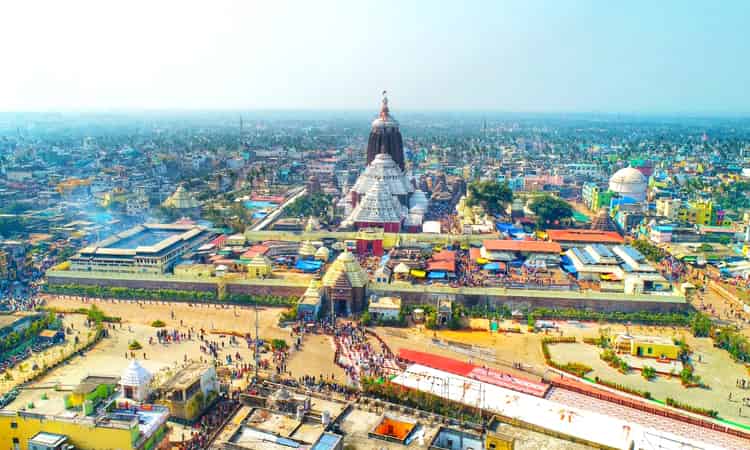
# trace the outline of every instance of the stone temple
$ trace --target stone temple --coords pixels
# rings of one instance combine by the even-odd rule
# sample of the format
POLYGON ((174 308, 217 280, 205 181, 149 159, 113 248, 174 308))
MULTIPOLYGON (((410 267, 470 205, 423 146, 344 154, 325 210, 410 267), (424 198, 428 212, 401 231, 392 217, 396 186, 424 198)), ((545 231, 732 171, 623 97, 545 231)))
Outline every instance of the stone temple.
POLYGON ((403 142, 399 127, 399 123, 391 116, 388 106, 388 99, 386 95, 386 91, 383 91, 383 98, 380 112, 378 117, 372 122, 372 126, 368 141, 367 152, 367 163, 369 165, 374 160, 377 155, 382 153, 390 155, 397 165, 403 171, 405 167, 404 161, 403 142))
POLYGON ((405 228, 412 232, 421 228, 425 212, 428 206, 424 193, 415 189, 414 183, 404 170, 402 138, 396 121, 389 114, 387 97, 384 96, 380 116, 373 123, 367 150, 367 165, 345 197, 345 210, 350 211, 342 223, 343 227, 353 227, 357 229, 370 228, 379 228, 386 232, 398 232, 405 228))

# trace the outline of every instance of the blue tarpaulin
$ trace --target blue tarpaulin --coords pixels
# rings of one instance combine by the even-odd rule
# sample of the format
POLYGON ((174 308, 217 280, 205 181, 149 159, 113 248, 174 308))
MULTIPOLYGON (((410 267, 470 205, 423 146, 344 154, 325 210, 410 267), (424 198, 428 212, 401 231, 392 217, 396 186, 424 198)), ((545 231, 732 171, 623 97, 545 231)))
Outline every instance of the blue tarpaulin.
POLYGON ((576 274, 577 272, 575 266, 571 265, 563 265, 562 268, 567 272, 572 274, 576 274))
POLYGON ((492 271, 496 271, 500 270, 500 266, 499 263, 495 262, 493 262, 491 263, 485 264, 482 268, 484 269, 482 270, 492 271))
POLYGON ((298 260, 296 264, 295 263, 295 268, 307 272, 313 272, 319 270, 323 263, 321 261, 311 260, 298 260))
POLYGON ((438 271, 433 271, 428 274, 428 278, 431 279, 442 279, 446 278, 447 275, 446 272, 438 271))
POLYGON ((502 232, 510 235, 517 234, 523 232, 523 230, 516 227, 515 225, 507 223, 496 223, 496 229, 500 232, 502 232))

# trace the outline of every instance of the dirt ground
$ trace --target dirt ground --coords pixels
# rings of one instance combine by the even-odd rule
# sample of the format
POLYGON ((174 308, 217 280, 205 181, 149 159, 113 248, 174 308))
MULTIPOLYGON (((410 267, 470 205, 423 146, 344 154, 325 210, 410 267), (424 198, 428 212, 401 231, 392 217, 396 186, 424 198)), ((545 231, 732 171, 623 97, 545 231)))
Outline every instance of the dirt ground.
MULTIPOLYGON (((595 368, 600 376, 651 391, 656 398, 678 397, 695 404, 718 409, 723 417, 750 422, 739 414, 740 403, 728 401, 729 392, 736 398, 750 397, 734 385, 737 378, 750 378, 744 368, 730 360, 726 352, 713 348, 711 340, 693 338, 687 329, 674 327, 650 327, 556 321, 557 331, 528 333, 524 323, 506 321, 501 327, 519 326, 523 333, 491 333, 487 331, 430 331, 421 327, 401 328, 375 327, 376 331, 396 353, 402 348, 414 349, 513 372, 513 363, 522 363, 527 370, 520 374, 527 376, 542 376, 546 370, 541 349, 541 339, 547 336, 597 337, 601 328, 613 335, 622 332, 637 334, 684 338, 695 351, 696 371, 712 389, 683 389, 678 381, 662 378, 648 383, 636 372, 623 376, 599 362, 597 354, 586 356, 588 352, 578 349, 556 355, 557 359, 583 362, 595 368)), ((169 370, 186 359, 207 358, 200 350, 199 341, 165 345, 147 343, 156 331, 150 324, 158 319, 167 323, 167 329, 203 328, 225 346, 219 358, 223 363, 226 355, 239 353, 244 361, 251 361, 251 352, 244 341, 231 346, 222 333, 254 333, 255 313, 251 307, 191 306, 184 303, 138 302, 96 302, 106 314, 121 317, 123 327, 112 330, 112 337, 99 344, 83 358, 74 358, 70 363, 52 371, 42 382, 54 382, 69 385, 77 383, 83 376, 91 374, 119 375, 129 362, 125 357, 127 344, 135 338, 145 347, 135 355, 140 360, 147 353, 142 365, 154 372, 169 370)), ((313 375, 335 376, 336 380, 344 380, 344 372, 333 363, 334 350, 331 338, 325 335, 305 335, 301 350, 291 352, 287 368, 290 376, 313 375)), ((291 344, 290 330, 278 328, 278 318, 284 308, 261 308, 259 312, 260 336, 265 339, 282 338, 291 344)), ((56 298, 49 301, 50 306, 65 309, 90 307, 92 303, 79 300, 56 298)), ((70 315, 71 320, 82 320, 83 316, 70 315)), ((743 416, 750 416, 749 404, 743 416)), ((555 352, 565 347, 554 345, 555 352)))
MULTIPOLYGON (((154 302, 110 301, 95 304, 108 315, 120 317, 126 326, 144 326, 148 329, 154 320, 164 320, 167 329, 180 328, 190 327, 197 329, 203 328, 217 337, 222 333, 255 334, 255 310, 251 307, 244 307, 208 305, 191 305, 184 303, 154 302)), ((320 335, 305 335, 300 351, 291 352, 287 367, 293 377, 304 375, 334 375, 337 380, 344 380, 344 372, 333 363, 334 352, 331 337, 320 335)), ((259 334, 262 339, 284 339, 291 345, 290 330, 277 327, 279 316, 286 308, 261 307, 258 314, 259 334)), ((73 299, 56 298, 48 300, 48 305, 62 309, 88 308, 93 303, 73 299)))
POLYGON ((587 375, 592 378, 597 376, 641 390, 649 391, 655 399, 664 401, 668 396, 690 404, 719 411, 720 417, 750 425, 750 406, 743 405, 742 398, 750 396, 747 391, 736 386, 736 380, 741 378, 750 379, 747 369, 740 364, 733 362, 726 351, 714 347, 709 338, 697 338, 689 337, 688 341, 693 351, 692 355, 695 371, 709 387, 708 389, 682 387, 679 377, 671 377, 662 374, 650 381, 645 380, 637 370, 632 370, 627 374, 623 374, 608 365, 599 358, 600 350, 594 346, 581 343, 571 344, 557 344, 550 346, 552 358, 562 363, 569 362, 579 362, 585 364, 595 369, 587 375), (731 392, 733 400, 728 400, 731 392))

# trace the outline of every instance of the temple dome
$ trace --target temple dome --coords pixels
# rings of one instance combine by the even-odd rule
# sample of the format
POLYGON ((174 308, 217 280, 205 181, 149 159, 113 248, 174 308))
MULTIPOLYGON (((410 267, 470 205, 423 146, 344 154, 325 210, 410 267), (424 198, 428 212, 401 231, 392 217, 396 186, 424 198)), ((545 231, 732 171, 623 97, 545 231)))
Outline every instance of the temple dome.
POLYGON ((163 206, 170 208, 181 209, 187 209, 196 208, 200 206, 197 200, 190 194, 186 191, 182 185, 177 187, 174 193, 163 202, 163 206))
POLYGON ((641 201, 645 200, 648 187, 647 181, 644 175, 638 170, 632 167, 627 167, 619 170, 612 175, 609 182, 609 189, 619 194, 624 197, 628 197, 637 201, 641 201))
POLYGON ((409 203, 410 208, 419 207, 426 209, 428 205, 428 200, 426 194, 421 190, 416 190, 410 198, 409 203))
POLYGON ((342 275, 346 277, 352 287, 362 287, 366 286, 368 279, 367 273, 364 271, 352 253, 346 251, 341 253, 331 265, 329 269, 322 278, 321 284, 326 287, 333 287, 342 275))
POLYGON ((120 384, 124 386, 146 386, 150 381, 152 376, 148 370, 142 367, 137 360, 132 360, 132 361, 122 374, 120 384))
POLYGON ((367 161, 368 165, 373 161, 378 154, 385 153, 390 155, 402 171, 405 167, 403 149, 403 141, 399 128, 399 124, 390 114, 386 93, 384 90, 381 108, 379 115, 372 123, 372 127, 368 141, 367 150, 367 161))
POLYGON ((368 192, 377 181, 381 180, 386 183, 391 194, 400 196, 407 195, 413 191, 413 187, 407 179, 405 174, 399 167, 390 154, 385 153, 381 153, 376 155, 357 180, 351 190, 360 194, 364 194, 368 192))
POLYGON ((305 240, 301 245, 299 249, 298 254, 303 257, 312 257, 315 255, 316 249, 312 243, 308 240, 305 240))
POLYGON ((405 214, 404 208, 392 194, 383 180, 377 180, 373 186, 369 189, 362 199, 356 206, 352 212, 349 221, 354 222, 387 223, 400 223, 405 214))

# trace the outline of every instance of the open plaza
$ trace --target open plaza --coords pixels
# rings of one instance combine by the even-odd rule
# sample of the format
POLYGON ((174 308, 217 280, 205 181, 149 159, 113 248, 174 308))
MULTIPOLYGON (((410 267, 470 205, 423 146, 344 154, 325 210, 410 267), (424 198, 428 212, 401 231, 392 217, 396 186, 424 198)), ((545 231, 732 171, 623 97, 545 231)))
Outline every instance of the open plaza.
MULTIPOLYGON (((115 386, 114 396, 98 400, 101 408, 111 397, 114 405, 100 414, 116 414, 124 394, 116 392, 136 364, 147 376, 154 411, 169 410, 174 415, 180 403, 171 391, 187 377, 202 386, 203 367, 216 367, 217 391, 239 400, 240 408, 226 411, 235 415, 224 425, 193 427, 160 419, 152 431, 133 441, 134 449, 154 435, 178 448, 187 448, 209 437, 221 448, 258 448, 259 442, 274 442, 278 448, 298 448, 315 443, 332 431, 343 432, 342 444, 395 448, 405 446, 371 437, 384 412, 416 425, 406 444, 407 448, 426 448, 441 435, 441 427, 431 415, 388 406, 374 407, 349 391, 372 377, 396 378, 388 382, 433 394, 455 405, 453 410, 484 411, 500 418, 502 433, 517 448, 627 448, 632 441, 641 448, 742 448, 746 443, 742 434, 748 420, 738 412, 745 391, 735 383, 747 372, 707 339, 688 337, 696 371, 711 388, 683 388, 677 379, 661 374, 648 382, 635 372, 619 376, 599 359, 597 347, 582 341, 605 333, 684 338, 690 332, 685 328, 556 321, 554 327, 529 331, 517 321, 508 320, 498 323, 501 330, 517 329, 521 332, 492 332, 486 320, 472 319, 474 331, 428 330, 424 326, 359 328, 353 322, 341 321, 335 330, 319 324, 306 330, 293 321, 281 328, 283 308, 262 307, 257 311, 258 335, 264 344, 283 339, 289 347, 281 354, 267 345, 260 355, 260 376, 283 383, 303 401, 312 394, 325 393, 337 403, 328 405, 313 400, 303 414, 271 402, 279 388, 269 386, 258 392, 248 381, 254 374, 254 346, 246 337, 255 335, 256 311, 252 307, 153 301, 92 300, 49 295, 46 305, 60 312, 72 336, 88 336, 93 328, 86 315, 75 312, 95 306, 107 317, 119 317, 119 322, 104 323, 107 335, 85 352, 23 384, 4 411, 14 411, 19 420, 30 415, 44 416, 51 423, 85 417, 70 406, 72 394, 100 391, 108 382, 115 386), (621 400, 606 386, 567 387, 555 381, 580 382, 546 365, 542 349, 543 340, 562 335, 578 342, 549 345, 554 361, 590 364, 596 376, 637 388, 648 388, 655 401, 678 396, 693 404, 718 409, 723 422, 709 429, 710 420, 685 421, 692 414, 676 410, 668 419, 651 411, 667 407, 655 402, 622 406, 630 397, 624 393, 621 400), (281 426, 261 427, 268 414, 286 422, 296 417, 286 432, 281 426), (269 395, 260 406, 249 399, 254 395, 269 395), (549 417, 525 411, 548 410, 549 417), (728 434, 719 430, 728 426, 739 431, 728 434), (191 365, 197 365, 199 375, 191 375, 191 365), (324 412, 329 422, 314 419, 324 412), (537 385, 544 388, 538 393, 528 388, 537 385), (139 350, 131 350, 133 341, 141 344, 139 350), (592 427, 601 430, 601 436, 589 432, 592 427), (354 410, 345 408, 354 400, 354 410)), ((68 433, 74 441, 86 442, 68 425, 46 431, 68 433)), ((476 435, 483 443, 493 435, 465 429, 467 443, 476 435)), ((25 361, 27 365, 45 366, 44 353, 25 361)), ((19 372, 11 372, 13 380, 20 381, 19 372)), ((10 380, 2 388, 11 389, 10 380)))

